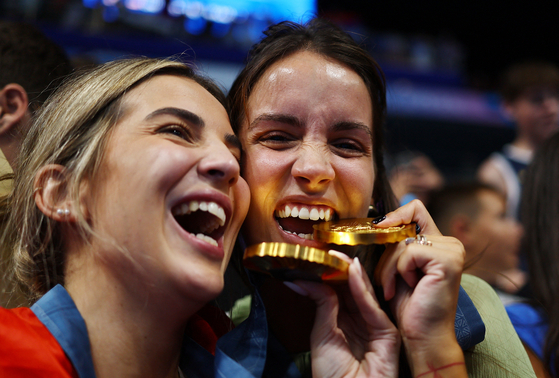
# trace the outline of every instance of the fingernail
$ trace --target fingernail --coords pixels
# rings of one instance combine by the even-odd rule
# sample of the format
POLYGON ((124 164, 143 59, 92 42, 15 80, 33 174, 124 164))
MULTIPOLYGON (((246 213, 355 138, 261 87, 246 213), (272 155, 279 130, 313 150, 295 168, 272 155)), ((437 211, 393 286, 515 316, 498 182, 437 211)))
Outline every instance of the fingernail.
POLYGON ((347 255, 342 252, 335 250, 330 250, 329 249, 328 254, 339 258, 342 259, 347 255))
POLYGON ((362 268, 359 260, 358 257, 356 257, 353 259, 354 263, 356 263, 357 270, 359 275, 362 276, 362 268))
POLYGON ((421 231, 421 227, 418 225, 420 224, 416 224, 416 234, 419 234, 421 231))
POLYGON ((299 286, 291 282, 287 281, 283 281, 283 284, 295 292, 303 296, 308 296, 309 294, 308 292, 299 286))
POLYGON ((386 219, 386 215, 382 215, 378 217, 377 217, 371 221, 373 224, 377 224, 385 220, 386 219))

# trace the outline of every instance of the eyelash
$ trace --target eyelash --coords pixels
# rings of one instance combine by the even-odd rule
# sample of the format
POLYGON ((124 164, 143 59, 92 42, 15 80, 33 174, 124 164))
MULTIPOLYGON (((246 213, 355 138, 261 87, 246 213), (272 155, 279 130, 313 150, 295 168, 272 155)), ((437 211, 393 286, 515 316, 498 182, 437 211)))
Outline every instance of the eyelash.
POLYGON ((294 137, 289 135, 282 132, 272 132, 263 135, 257 138, 258 142, 265 144, 267 144, 271 147, 280 149, 283 147, 287 148, 286 144, 294 141, 295 139, 294 137))
POLYGON ((336 148, 357 153, 357 152, 362 153, 364 152, 364 149, 360 144, 350 140, 343 140, 339 141, 336 141, 331 144, 336 148), (347 147, 342 147, 342 146, 346 146, 347 147))
MULTIPOLYGON (((291 143, 297 140, 297 138, 283 132, 274 131, 263 135, 256 139, 261 143, 267 146, 279 150, 290 147, 291 143)), ((359 155, 360 156, 367 153, 367 149, 358 142, 348 139, 340 139, 329 142, 331 146, 343 156, 351 157, 359 155)))
POLYGON ((162 127, 159 131, 160 133, 164 133, 171 134, 186 141, 191 142, 193 141, 193 137, 190 132, 190 130, 186 127, 188 126, 177 124, 171 124, 173 125, 169 125, 162 127), (174 132, 178 132, 180 134, 178 134, 174 132))

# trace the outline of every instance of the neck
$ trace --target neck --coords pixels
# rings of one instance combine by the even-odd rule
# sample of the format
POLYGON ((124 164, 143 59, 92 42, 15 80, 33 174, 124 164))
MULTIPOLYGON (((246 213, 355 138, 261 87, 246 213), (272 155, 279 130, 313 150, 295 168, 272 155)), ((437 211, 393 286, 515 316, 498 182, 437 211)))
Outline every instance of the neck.
POLYGON ((515 147, 531 151, 535 149, 535 145, 529 140, 525 138, 518 138, 511 144, 515 147))
POLYGON ((179 358, 185 327, 189 318, 201 307, 201 303, 193 303, 181 298, 151 289, 145 283, 131 280, 126 274, 116 277, 108 272, 99 261, 94 261, 94 253, 88 251, 79 255, 91 256, 78 263, 69 264, 66 279, 66 287, 86 323, 91 346, 93 361, 97 378, 114 377, 177 377, 179 358))

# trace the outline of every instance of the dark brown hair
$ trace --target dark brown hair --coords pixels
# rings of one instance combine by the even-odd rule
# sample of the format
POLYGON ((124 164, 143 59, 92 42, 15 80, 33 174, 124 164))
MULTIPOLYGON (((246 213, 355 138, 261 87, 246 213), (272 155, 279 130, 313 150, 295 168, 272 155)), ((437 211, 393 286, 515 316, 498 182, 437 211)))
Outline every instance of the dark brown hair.
POLYGON ((22 86, 28 94, 31 111, 35 111, 59 85, 61 80, 72 72, 71 64, 64 50, 36 28, 29 24, 7 21, 0 21, 0 89, 10 83, 16 83, 22 86))
POLYGON ((387 178, 383 160, 384 146, 383 129, 386 112, 386 96, 385 77, 378 63, 369 55, 367 51, 356 43, 351 36, 327 20, 316 18, 303 25, 287 21, 270 26, 264 33, 265 37, 258 43, 254 45, 249 53, 246 65, 232 85, 228 95, 232 127, 237 134, 246 118, 248 101, 254 87, 268 68, 276 62, 299 51, 309 51, 327 57, 347 66, 360 76, 369 92, 373 111, 373 158, 376 168, 376 177, 372 197, 380 213, 385 213, 395 208, 396 202, 387 178))
POLYGON ((530 61, 516 64, 510 67, 503 75, 501 81, 501 95, 506 102, 511 102, 517 99, 523 92, 532 87, 537 86, 550 86, 559 91, 559 68, 554 64, 542 61, 530 61))
POLYGON ((448 235, 448 222, 455 214, 462 213, 473 219, 478 217, 482 205, 479 198, 480 193, 488 191, 494 193, 505 200, 504 196, 495 188, 485 183, 474 181, 469 182, 460 182, 449 185, 431 194, 428 203, 427 210, 443 234, 448 235))
POLYGON ((559 236, 559 133, 555 133, 538 150, 524 177, 521 206, 521 219, 525 232, 521 247, 527 258, 529 270, 529 284, 536 303, 543 311, 547 318, 549 326, 544 347, 544 362, 546 369, 553 365, 556 372, 559 372, 559 300, 559 236))

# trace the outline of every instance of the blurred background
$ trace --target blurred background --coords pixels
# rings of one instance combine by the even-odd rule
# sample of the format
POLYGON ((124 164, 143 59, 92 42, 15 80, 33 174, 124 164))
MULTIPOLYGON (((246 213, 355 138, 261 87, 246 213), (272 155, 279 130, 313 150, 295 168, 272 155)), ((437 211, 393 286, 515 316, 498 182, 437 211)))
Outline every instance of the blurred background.
POLYGON ((63 46, 77 65, 85 66, 121 57, 140 55, 158 57, 181 55, 188 60, 192 60, 227 90, 238 72, 251 45, 260 39, 262 31, 270 24, 283 20, 304 21, 315 15, 329 18, 354 35, 380 64, 387 75, 389 112, 386 127, 389 152, 393 154, 406 150, 420 151, 426 154, 449 180, 473 177, 478 166, 489 154, 514 138, 513 124, 504 116, 496 90, 500 73, 512 63, 529 59, 543 59, 559 64, 559 0, 525 2, 488 0, 467 2, 374 0, 62 0, 0 0, 0 18, 21 20, 37 25, 53 40, 63 46))

